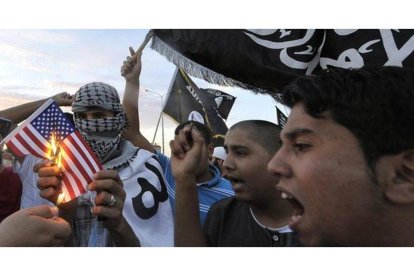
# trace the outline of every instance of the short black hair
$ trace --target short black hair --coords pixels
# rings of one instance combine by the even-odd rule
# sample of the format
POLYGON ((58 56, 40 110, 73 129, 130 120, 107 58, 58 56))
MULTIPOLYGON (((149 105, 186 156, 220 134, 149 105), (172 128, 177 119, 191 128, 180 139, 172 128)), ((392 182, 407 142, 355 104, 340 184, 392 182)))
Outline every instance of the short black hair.
POLYGON ((358 139, 366 160, 371 168, 381 156, 398 154, 403 151, 414 148, 414 73, 411 69, 387 66, 389 67, 366 67, 359 69, 342 69, 338 68, 325 70, 314 76, 308 76, 297 79, 285 88, 282 97, 283 103, 290 107, 302 102, 307 113, 314 118, 318 118, 322 112, 328 111, 334 121, 350 130, 358 139))
POLYGON ((195 125, 198 130, 199 130, 205 141, 206 145, 208 145, 212 143, 212 134, 209 128, 205 125, 197 121, 195 121, 189 120, 191 121, 186 121, 178 125, 175 130, 175 135, 178 135, 179 131, 185 127, 187 125, 191 124, 195 125))
POLYGON ((238 128, 249 131, 249 137, 258 143, 264 148, 271 154, 275 154, 279 150, 281 146, 280 133, 282 129, 281 127, 271 122, 262 120, 244 120, 246 121, 241 121, 233 125, 229 130, 230 131, 238 128))

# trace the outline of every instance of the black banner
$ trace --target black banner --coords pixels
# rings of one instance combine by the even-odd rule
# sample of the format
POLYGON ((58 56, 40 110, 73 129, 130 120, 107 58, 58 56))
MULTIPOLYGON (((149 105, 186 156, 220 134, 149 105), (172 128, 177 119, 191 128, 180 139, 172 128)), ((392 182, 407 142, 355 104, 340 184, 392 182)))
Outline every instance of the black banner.
POLYGON ((346 30, 342 29, 336 30, 284 29, 264 30, 154 30, 154 37, 151 47, 185 70, 188 74, 222 85, 235 85, 262 93, 267 93, 275 96, 287 84, 300 75, 311 74, 330 67, 359 68, 368 65, 414 66, 414 30, 407 29, 401 30, 380 30, 376 29, 346 30))

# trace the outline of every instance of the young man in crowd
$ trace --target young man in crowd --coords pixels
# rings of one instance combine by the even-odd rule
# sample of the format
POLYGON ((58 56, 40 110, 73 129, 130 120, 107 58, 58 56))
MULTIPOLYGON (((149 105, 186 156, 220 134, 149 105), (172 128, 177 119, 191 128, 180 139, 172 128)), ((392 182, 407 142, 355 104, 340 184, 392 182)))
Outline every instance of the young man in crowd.
POLYGON ((176 182, 176 218, 175 246, 293 246, 298 245, 294 235, 287 225, 292 213, 292 209, 286 201, 282 200, 281 194, 275 187, 279 178, 272 175, 267 171, 267 164, 280 146, 280 140, 277 138, 280 132, 280 127, 272 123, 259 120, 250 120, 237 123, 230 128, 226 135, 224 146, 228 155, 223 164, 228 173, 227 175, 232 184, 236 196, 216 202, 211 208, 203 228, 199 223, 197 209, 198 199, 195 187, 197 164, 205 151, 205 141, 195 125, 187 126, 176 135, 175 139, 170 142, 172 153, 172 169, 176 182))
MULTIPOLYGON (((175 210, 175 180, 172 174, 170 160, 166 155, 156 151, 148 140, 139 131, 140 128, 138 104, 139 92, 139 79, 141 71, 141 53, 136 53, 130 48, 131 57, 127 57, 123 64, 121 71, 126 81, 125 92, 123 100, 123 104, 129 119, 130 127, 126 130, 125 137, 127 139, 137 146, 157 154, 157 156, 163 169, 167 183, 168 193, 173 210, 175 210)), ((200 123, 191 121, 187 121, 180 124, 175 131, 176 134, 187 125, 196 123, 206 142, 202 157, 197 165, 197 173, 195 185, 200 199, 199 206, 200 220, 203 225, 207 213, 213 203, 220 199, 229 197, 233 195, 230 183, 226 179, 222 178, 219 169, 208 162, 213 152, 212 136, 210 130, 204 125, 200 123)))
POLYGON ((268 165, 269 170, 281 180, 277 186, 282 192, 283 197, 290 201, 295 210, 290 226, 298 235, 303 245, 311 246, 414 246, 414 153, 414 74, 412 70, 394 67, 385 67, 371 68, 367 67, 358 70, 332 69, 322 72, 315 76, 306 76, 295 81, 284 89, 283 102, 293 109, 281 134, 283 145, 268 165))
MULTIPOLYGON (((59 206, 64 216, 73 226, 73 236, 72 245, 77 246, 173 246, 173 238, 174 228, 171 207, 169 202, 161 167, 154 154, 144 149, 139 149, 123 138, 123 132, 127 125, 127 119, 115 88, 105 83, 94 82, 83 86, 76 92, 72 106, 74 117, 75 125, 91 148, 105 169, 95 174, 94 179, 88 186, 89 192, 72 201, 59 206)), ((51 166, 48 161, 35 166, 35 170, 39 175, 40 195, 54 203, 60 191, 61 180, 57 166, 51 166)))

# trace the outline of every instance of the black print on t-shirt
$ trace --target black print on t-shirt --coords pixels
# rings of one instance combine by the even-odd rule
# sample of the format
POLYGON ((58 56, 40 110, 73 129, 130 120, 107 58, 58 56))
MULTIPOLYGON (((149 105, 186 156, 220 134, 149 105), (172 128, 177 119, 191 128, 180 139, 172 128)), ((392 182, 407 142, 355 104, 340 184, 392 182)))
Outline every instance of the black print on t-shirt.
POLYGON ((158 178, 161 185, 161 191, 158 191, 158 189, 146 179, 141 177, 137 178, 138 185, 142 186, 141 187, 141 191, 136 197, 132 198, 132 202, 135 213, 142 219, 148 219, 152 217, 157 213, 160 203, 165 202, 168 198, 166 186, 164 179, 158 169, 154 166, 146 162, 145 164, 146 168, 156 174, 158 178), (148 193, 146 192, 150 192, 153 198, 154 203, 151 207, 147 207, 144 205, 143 198, 144 193, 148 193))

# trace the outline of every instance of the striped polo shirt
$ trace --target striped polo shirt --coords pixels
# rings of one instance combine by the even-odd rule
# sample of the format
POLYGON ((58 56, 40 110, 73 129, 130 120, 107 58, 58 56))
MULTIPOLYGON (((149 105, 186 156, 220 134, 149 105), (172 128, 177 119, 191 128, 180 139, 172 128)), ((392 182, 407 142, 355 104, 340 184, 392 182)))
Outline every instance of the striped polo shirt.
MULTIPOLYGON (((209 167, 210 171, 214 177, 207 182, 203 183, 198 183, 197 187, 199 202, 200 217, 201 225, 203 225, 207 214, 212 204, 221 199, 233 196, 234 194, 231 185, 229 181, 221 177, 219 169, 214 166, 210 164, 209 167)), ((161 153, 157 151, 157 155, 162 168, 163 168, 166 181, 167 189, 171 205, 174 214, 175 216, 175 181, 172 172, 169 158, 161 153)))

